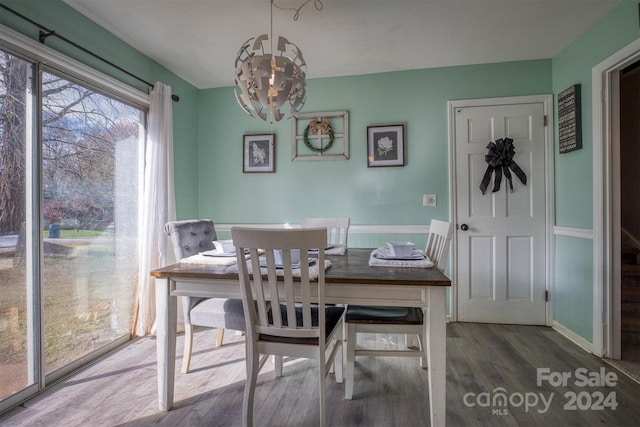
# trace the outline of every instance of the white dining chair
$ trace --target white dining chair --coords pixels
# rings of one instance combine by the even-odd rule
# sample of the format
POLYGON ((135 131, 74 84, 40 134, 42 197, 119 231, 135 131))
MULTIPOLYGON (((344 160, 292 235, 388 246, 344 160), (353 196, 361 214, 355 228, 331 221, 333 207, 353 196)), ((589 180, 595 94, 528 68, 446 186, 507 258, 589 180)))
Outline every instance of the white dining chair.
POLYGON ((350 221, 350 217, 320 218, 305 217, 300 220, 300 226, 303 228, 327 228, 327 245, 329 246, 342 245, 347 246, 350 221))
MULTIPOLYGON (((246 357, 247 377, 244 393, 242 423, 244 427, 253 425, 254 397, 258 374, 270 354, 276 356, 275 376, 282 376, 282 356, 289 356, 314 359, 319 361, 319 389, 320 425, 325 426, 327 421, 326 380, 331 365, 335 362, 335 381, 342 384, 343 378, 342 344, 344 323, 344 307, 325 306, 325 248, 327 244, 327 234, 325 228, 273 229, 232 227, 231 232, 238 255, 249 250, 249 260, 245 261, 244 255, 237 258, 246 323, 246 357), (317 258, 309 258, 309 250, 317 250, 317 258), (263 250, 265 255, 258 256, 263 250), (274 251, 280 251, 277 257, 274 251)), ((295 394, 298 390, 292 388, 291 393, 295 394)))
MULTIPOLYGON (((424 321, 425 315, 422 308, 416 307, 401 307, 348 305, 345 317, 346 331, 346 350, 345 399, 353 399, 355 360, 356 356, 366 356, 420 357, 420 367, 426 367, 427 355, 424 321), (357 336, 361 333, 405 334, 406 349, 364 349, 356 348, 357 336), (418 351, 409 346, 409 336, 418 338, 418 351)), ((434 267, 444 271, 446 265, 453 228, 451 223, 432 219, 430 227, 425 253, 433 263, 434 267)))

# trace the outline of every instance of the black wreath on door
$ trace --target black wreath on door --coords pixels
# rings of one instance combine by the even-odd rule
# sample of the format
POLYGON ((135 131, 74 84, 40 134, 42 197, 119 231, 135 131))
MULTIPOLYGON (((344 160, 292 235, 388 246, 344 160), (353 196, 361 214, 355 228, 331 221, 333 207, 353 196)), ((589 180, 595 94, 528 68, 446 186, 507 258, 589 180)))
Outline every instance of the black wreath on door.
POLYGON ((515 152, 512 138, 502 138, 487 144, 488 152, 485 156, 485 160, 488 165, 483 178, 479 187, 484 195, 491 179, 491 175, 494 174, 494 184, 492 192, 496 192, 500 190, 503 173, 507 179, 511 192, 513 192, 513 188, 511 170, 517 176, 524 185, 526 185, 527 178, 525 174, 513 159, 515 152))

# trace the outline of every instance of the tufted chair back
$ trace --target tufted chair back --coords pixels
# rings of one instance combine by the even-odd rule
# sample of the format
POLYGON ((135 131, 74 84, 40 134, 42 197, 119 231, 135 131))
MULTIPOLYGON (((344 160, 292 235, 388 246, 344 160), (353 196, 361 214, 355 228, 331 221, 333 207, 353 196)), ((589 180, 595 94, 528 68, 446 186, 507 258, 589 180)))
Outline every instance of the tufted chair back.
POLYGON ((165 226, 165 232, 170 238, 174 248, 175 257, 177 262, 184 258, 197 254, 200 252, 214 249, 213 240, 217 240, 217 237, 213 221, 208 219, 199 219, 195 220, 188 220, 168 222, 165 226))
MULTIPOLYGON (((208 219, 196 219, 194 220, 173 221, 167 223, 164 228, 166 234, 170 237, 174 250, 175 257, 177 262, 184 258, 197 254, 200 252, 210 250, 215 248, 213 241, 217 239, 215 228, 213 221, 208 219)), ((206 298, 194 297, 183 297, 184 319, 186 325, 191 324, 190 310, 206 298)))

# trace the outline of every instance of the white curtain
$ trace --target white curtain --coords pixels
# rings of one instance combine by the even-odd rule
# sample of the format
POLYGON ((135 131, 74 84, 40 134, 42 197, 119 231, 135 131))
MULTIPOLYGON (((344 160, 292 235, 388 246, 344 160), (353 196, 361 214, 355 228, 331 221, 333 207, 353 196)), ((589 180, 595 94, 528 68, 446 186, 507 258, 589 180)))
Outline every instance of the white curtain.
POLYGON ((150 275, 150 271, 173 261, 173 255, 163 230, 165 223, 176 219, 174 183, 173 127, 171 87, 160 82, 156 82, 150 96, 150 104, 145 159, 143 196, 139 231, 140 253, 137 299, 137 312, 135 330, 136 336, 143 336, 151 332, 155 321, 155 281, 150 275))

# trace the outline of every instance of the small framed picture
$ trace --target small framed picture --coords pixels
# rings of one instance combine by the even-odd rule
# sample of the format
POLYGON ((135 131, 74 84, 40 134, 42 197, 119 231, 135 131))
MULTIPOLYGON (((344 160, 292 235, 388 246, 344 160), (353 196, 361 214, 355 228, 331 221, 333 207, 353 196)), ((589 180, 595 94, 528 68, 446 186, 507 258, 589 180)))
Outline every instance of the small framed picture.
POLYGON ((368 167, 405 166, 404 147, 404 125, 388 125, 386 126, 367 126, 367 140, 368 146, 367 151, 368 167))
POLYGON ((275 158, 274 154, 275 148, 275 134, 264 134, 260 135, 243 135, 243 173, 271 173, 275 172, 275 158))

